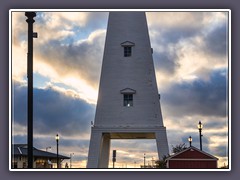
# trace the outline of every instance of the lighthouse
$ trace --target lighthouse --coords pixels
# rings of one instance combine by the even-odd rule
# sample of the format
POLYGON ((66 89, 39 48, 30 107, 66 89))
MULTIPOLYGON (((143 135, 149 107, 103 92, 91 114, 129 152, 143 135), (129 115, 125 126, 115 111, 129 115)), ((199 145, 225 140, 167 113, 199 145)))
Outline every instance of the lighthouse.
POLYGON ((95 119, 91 129, 91 135, 88 155, 87 168, 108 168, 111 139, 156 139, 157 148, 159 159, 168 154, 169 152, 166 129, 163 123, 160 101, 160 97, 157 86, 154 66, 152 54, 153 50, 151 47, 146 17, 145 12, 110 12, 109 15, 104 51, 96 110, 95 119))

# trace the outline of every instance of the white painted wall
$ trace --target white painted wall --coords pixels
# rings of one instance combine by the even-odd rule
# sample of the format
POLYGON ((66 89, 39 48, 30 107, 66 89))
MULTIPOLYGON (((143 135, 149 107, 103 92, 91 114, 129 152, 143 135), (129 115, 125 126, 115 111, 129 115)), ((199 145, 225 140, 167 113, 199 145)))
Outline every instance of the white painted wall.
POLYGON ((95 121, 95 126, 114 126, 118 125, 135 126, 162 126, 163 124, 159 100, 154 67, 153 62, 149 36, 145 14, 144 12, 111 12, 109 16, 108 26, 102 68, 101 76, 95 121), (136 94, 134 96, 133 107, 123 107, 123 96, 119 91, 125 88, 130 88, 136 90, 136 94), (132 49, 132 57, 124 57, 122 44, 125 41, 129 41, 135 43, 132 49))

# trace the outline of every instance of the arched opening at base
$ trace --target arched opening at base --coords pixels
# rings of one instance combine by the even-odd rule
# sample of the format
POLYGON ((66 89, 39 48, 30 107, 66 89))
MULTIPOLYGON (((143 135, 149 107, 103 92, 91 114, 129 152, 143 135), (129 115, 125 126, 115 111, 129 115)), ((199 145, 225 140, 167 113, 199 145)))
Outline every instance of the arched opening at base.
POLYGON ((158 160, 158 156, 157 149, 156 140, 154 139, 111 139, 110 153, 109 158, 108 168, 113 168, 113 150, 116 150, 116 161, 114 164, 114 168, 155 168, 155 161, 158 160))

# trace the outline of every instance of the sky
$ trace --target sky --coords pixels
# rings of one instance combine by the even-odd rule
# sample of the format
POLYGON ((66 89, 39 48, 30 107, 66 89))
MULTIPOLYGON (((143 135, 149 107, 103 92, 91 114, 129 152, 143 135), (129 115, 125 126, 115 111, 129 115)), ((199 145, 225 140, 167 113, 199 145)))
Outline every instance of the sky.
MULTIPOLYGON (((188 139, 190 135, 193 139, 192 145, 199 148, 199 133, 197 125, 200 120, 203 124, 203 150, 219 158, 219 165, 228 164, 228 130, 229 126, 228 113, 228 75, 229 71, 228 60, 228 12, 199 12, 195 11, 177 12, 156 12, 146 12, 150 39, 153 50, 153 57, 158 88, 161 95, 161 105, 164 125, 166 126, 170 153, 173 146, 184 143, 188 146, 188 139)), ((34 50, 33 54, 34 64, 34 118, 34 139, 33 143, 34 147, 44 150, 51 145, 51 152, 56 152, 56 145, 55 136, 58 132, 60 137, 59 146, 59 153, 68 156, 73 152, 72 167, 77 168, 86 168, 91 128, 91 121, 94 121, 105 39, 108 17, 108 12, 79 12, 75 11, 63 12, 40 11, 35 18, 34 31, 38 33, 38 38, 34 39, 34 50)), ((11 55, 12 75, 11 79, 12 85, 12 131, 13 143, 27 143, 27 24, 24 12, 11 12, 11 45, 12 51, 11 55)), ((111 140, 111 151, 117 149, 117 161, 114 167, 138 167, 143 164, 143 154, 146 153, 146 163, 151 164, 153 160, 158 159, 155 140, 111 140)), ((111 153, 109 167, 112 167, 111 153)))

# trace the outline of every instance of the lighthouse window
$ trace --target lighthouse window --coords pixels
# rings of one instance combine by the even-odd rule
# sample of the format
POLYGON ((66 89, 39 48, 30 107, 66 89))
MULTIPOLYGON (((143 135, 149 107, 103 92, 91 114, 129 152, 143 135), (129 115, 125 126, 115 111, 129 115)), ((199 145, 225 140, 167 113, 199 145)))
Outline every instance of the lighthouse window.
POLYGON ((130 46, 124 46, 124 57, 128 57, 131 56, 132 51, 132 47, 130 46))
POLYGON ((133 94, 125 94, 123 95, 124 97, 124 106, 131 107, 129 106, 133 106, 133 94))

